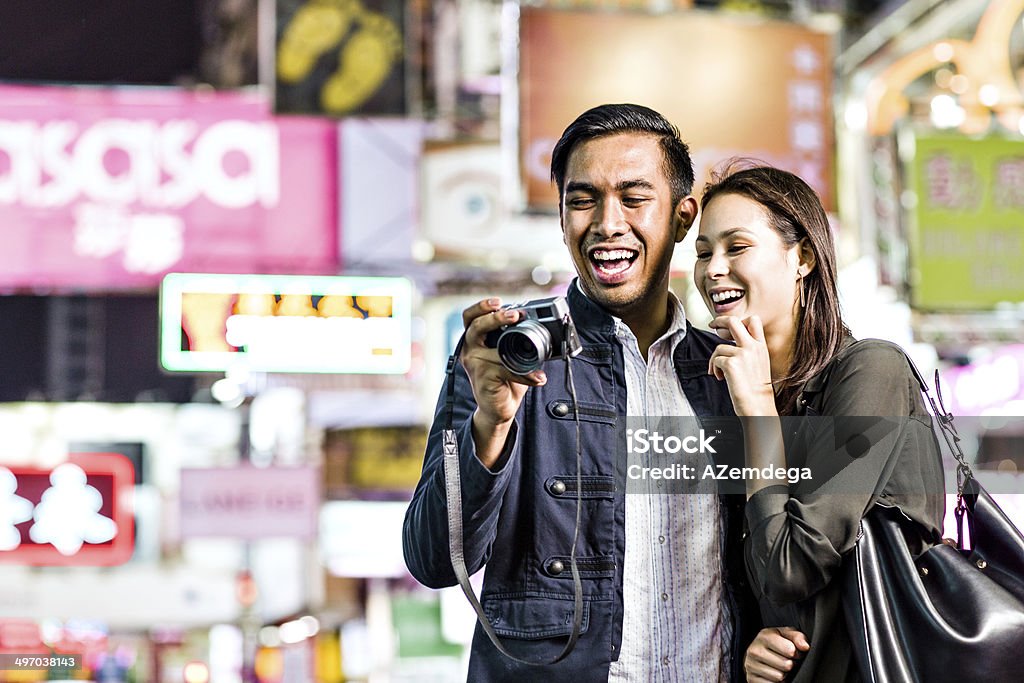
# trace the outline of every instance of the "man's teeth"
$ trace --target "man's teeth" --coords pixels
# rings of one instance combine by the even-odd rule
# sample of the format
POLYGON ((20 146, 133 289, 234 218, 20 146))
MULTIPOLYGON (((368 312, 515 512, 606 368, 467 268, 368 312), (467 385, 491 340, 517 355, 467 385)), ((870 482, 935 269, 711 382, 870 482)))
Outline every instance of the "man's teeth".
POLYGON ((592 256, 595 260, 602 261, 617 261, 631 258, 635 255, 632 251, 621 249, 616 250, 609 250, 593 251, 592 256))
POLYGON ((743 296, 743 292, 738 290, 731 290, 727 291, 712 293, 711 298, 714 303, 721 303, 739 298, 743 296))

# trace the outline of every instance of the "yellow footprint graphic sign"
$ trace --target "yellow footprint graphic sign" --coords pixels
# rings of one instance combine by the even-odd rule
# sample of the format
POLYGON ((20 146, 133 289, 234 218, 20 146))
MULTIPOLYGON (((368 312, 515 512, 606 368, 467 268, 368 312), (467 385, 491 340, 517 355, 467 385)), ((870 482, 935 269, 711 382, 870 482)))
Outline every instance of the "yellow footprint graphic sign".
POLYGON ((403 43, 403 0, 277 0, 276 109, 285 113, 369 114, 405 114, 403 43))

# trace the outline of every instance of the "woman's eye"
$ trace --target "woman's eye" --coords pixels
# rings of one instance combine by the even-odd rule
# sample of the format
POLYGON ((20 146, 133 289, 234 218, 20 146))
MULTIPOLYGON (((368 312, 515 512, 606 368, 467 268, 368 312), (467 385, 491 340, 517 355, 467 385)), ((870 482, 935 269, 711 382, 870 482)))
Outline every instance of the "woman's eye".
POLYGON ((750 246, 748 245, 733 245, 728 249, 729 253, 740 253, 750 246))
POLYGON ((710 252, 698 252, 696 256, 697 260, 706 260, 710 258, 710 252))

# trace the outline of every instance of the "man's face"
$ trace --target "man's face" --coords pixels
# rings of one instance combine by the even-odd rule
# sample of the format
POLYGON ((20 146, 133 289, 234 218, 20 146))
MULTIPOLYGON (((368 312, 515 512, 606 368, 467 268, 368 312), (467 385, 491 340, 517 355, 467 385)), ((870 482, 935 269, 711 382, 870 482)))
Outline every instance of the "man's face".
POLYGON ((644 307, 658 303, 667 290, 670 261, 675 243, 683 239, 696 214, 696 203, 690 196, 673 206, 670 185, 664 169, 664 156, 656 136, 637 133, 619 133, 578 143, 568 158, 561 214, 563 237, 572 257, 585 293, 610 312, 624 318, 644 307))

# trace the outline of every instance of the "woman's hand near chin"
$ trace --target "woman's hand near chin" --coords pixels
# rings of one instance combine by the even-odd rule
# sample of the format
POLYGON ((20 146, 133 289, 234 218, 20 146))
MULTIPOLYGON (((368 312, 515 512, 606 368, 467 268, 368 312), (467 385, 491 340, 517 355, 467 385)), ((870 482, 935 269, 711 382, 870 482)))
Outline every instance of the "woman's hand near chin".
POLYGON ((777 415, 771 378, 770 358, 760 317, 754 315, 742 320, 734 316, 717 316, 709 325, 723 339, 734 341, 735 345, 721 344, 716 348, 709 361, 708 373, 727 381, 735 412, 741 416, 766 416, 777 415))

